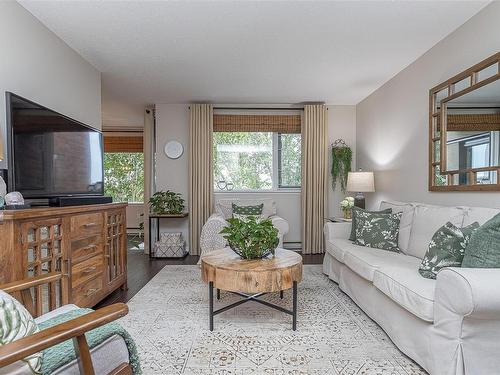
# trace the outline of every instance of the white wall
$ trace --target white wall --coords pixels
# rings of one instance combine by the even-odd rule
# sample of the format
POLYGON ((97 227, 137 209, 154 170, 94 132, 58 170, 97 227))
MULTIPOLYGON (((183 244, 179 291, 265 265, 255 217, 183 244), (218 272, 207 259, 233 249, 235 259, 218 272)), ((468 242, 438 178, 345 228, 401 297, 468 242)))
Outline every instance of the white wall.
MULTIPOLYGON (((77 53, 68 46, 27 11, 17 3, 13 1, 1 1, 0 6, 0 126, 5 143, 5 120, 6 116, 5 91, 10 91, 99 129, 101 128, 101 90, 100 73, 77 53)), ((5 168, 5 161, 0 167, 5 168)))
MULTIPOLYGON (((328 133, 329 141, 329 172, 331 168, 332 159, 331 154, 331 145, 339 138, 343 139, 353 152, 353 156, 352 169, 355 170, 356 164, 356 106, 328 106, 328 119, 329 129, 328 133)), ((331 173, 329 173, 328 205, 329 217, 338 217, 343 215, 340 209, 340 201, 347 195, 353 195, 349 193, 342 193, 339 182, 337 183, 336 190, 333 192, 331 173)))
POLYGON ((134 103, 121 99, 116 95, 107 91, 103 88, 101 95, 102 115, 102 128, 108 130, 118 129, 123 130, 131 129, 132 130, 139 130, 144 128, 144 111, 145 105, 138 103, 134 103))
MULTIPOLYGON (((188 162, 189 112, 188 105, 180 104, 156 104, 156 184, 157 190, 164 190, 168 189, 182 193, 187 202, 188 188, 188 162), (170 140, 179 140, 184 146, 185 150, 183 156, 176 160, 168 159, 163 151, 164 144, 170 140)), ((297 242, 301 242, 301 213, 300 192, 267 192, 265 193, 215 193, 216 198, 240 197, 245 198, 259 196, 265 198, 270 197, 276 200, 278 214, 287 220, 290 226, 290 232, 284 239, 292 246, 297 242)), ((356 113, 355 106, 328 106, 329 130, 329 145, 337 138, 343 138, 355 151, 356 113)), ((340 215, 339 204, 344 195, 338 190, 334 193, 330 186, 329 191, 329 216, 340 215)), ((188 238, 188 220, 178 220, 173 226, 169 224, 169 230, 176 228, 182 230, 186 238, 188 238)))
POLYGON ((500 206, 500 197, 498 192, 428 192, 428 101, 429 89, 495 53, 500 49, 500 2, 493 2, 363 101, 357 105, 357 165, 363 169, 375 171, 377 193, 367 195, 367 204, 373 208, 382 199, 391 199, 449 205, 500 206))
MULTIPOLYGON (((156 174, 155 179, 156 187, 156 191, 166 190, 170 190, 181 193, 186 201, 186 207, 188 207, 188 165, 189 121, 189 109, 187 104, 156 104, 156 174), (173 160, 168 158, 163 151, 165 144, 171 140, 178 140, 184 147, 184 153, 179 159, 173 160)), ((171 219, 162 221, 162 230, 169 231, 181 231, 187 243, 189 236, 189 219, 171 219)))

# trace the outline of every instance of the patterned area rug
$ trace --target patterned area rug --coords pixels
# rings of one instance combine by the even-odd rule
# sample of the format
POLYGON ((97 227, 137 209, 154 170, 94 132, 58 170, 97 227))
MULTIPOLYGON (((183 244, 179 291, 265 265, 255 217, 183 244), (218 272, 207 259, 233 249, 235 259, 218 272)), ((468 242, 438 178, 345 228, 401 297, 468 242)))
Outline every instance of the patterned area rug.
MULTIPOLYGON (((298 331, 292 332, 290 316, 253 302, 248 302, 215 317, 213 333, 208 330, 208 287, 200 280, 200 269, 196 266, 167 266, 159 273, 129 302, 130 314, 120 321, 133 336, 138 346, 144 374, 218 374, 231 375, 262 374, 277 375, 294 374, 339 375, 358 374, 405 375, 426 374, 421 368, 398 350, 378 325, 366 316, 335 284, 322 274, 321 266, 309 265, 304 267, 304 276, 298 290, 298 331)), ((291 309, 291 290, 285 292, 284 300, 279 300, 279 293, 265 296, 264 299, 274 303, 284 303, 291 309)), ((222 291, 220 301, 215 300, 215 309, 236 301, 240 298, 222 291)))

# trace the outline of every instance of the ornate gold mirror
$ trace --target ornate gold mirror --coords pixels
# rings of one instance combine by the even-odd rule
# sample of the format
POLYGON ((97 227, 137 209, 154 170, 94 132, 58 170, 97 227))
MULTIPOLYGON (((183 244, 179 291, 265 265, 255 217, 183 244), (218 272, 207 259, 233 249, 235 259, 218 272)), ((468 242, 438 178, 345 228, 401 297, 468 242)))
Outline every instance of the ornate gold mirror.
POLYGON ((429 191, 459 191, 500 190, 500 53, 498 53, 444 82, 430 90, 429 135, 429 191))

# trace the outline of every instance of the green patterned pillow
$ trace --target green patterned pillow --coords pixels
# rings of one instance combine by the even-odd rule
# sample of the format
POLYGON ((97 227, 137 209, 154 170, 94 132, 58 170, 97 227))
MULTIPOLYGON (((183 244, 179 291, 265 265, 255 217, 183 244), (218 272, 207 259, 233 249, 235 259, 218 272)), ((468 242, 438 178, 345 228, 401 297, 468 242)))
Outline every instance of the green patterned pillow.
MULTIPOLYGON (((39 331, 39 329, 31 314, 14 298, 8 294, 0 290, 0 346, 4 345, 33 334, 39 331)), ((21 373, 25 373, 40 374, 42 359, 42 353, 40 352, 27 357, 22 361, 26 363, 22 366, 19 366, 15 363, 7 367, 10 371, 15 369, 21 373)))
POLYGON ((244 206, 239 206, 234 203, 232 204, 233 218, 235 214, 239 215, 254 216, 258 216, 262 214, 263 208, 263 204, 258 205, 244 206))
POLYGON ((464 256, 465 250, 474 231, 479 227, 479 223, 476 222, 464 228, 459 228, 450 222, 447 222, 444 226, 437 230, 430 243, 427 251, 423 259, 419 268, 419 272, 424 278, 435 279, 439 271, 445 267, 461 267, 464 256))
POLYGON ((355 242, 356 240, 356 233, 357 213, 360 211, 362 211, 370 213, 381 213, 388 214, 392 213, 392 209, 390 208, 379 211, 369 211, 362 209, 358 207, 353 207, 352 210, 352 218, 351 233, 349 239, 350 240, 355 242))
POLYGON ((467 268, 500 268, 500 214, 498 214, 485 223, 473 233, 465 250, 464 258, 462 263, 462 267, 467 268))
POLYGON ((356 230, 356 237, 355 244, 362 246, 371 247, 390 251, 399 252, 398 244, 399 226, 402 213, 390 214, 376 214, 363 211, 358 211, 357 215, 356 230))

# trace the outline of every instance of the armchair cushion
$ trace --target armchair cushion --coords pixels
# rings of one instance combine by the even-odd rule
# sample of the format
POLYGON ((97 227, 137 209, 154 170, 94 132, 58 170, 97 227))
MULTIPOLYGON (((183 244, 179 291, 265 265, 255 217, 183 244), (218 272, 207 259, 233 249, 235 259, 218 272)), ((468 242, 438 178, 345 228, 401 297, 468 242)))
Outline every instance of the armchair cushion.
MULTIPOLYGON (((39 331, 39 329, 34 319, 24 306, 11 296, 0 289, 0 345, 4 345, 25 337, 29 336, 39 331)), ((5 371, 11 372, 17 374, 38 374, 42 365, 42 353, 38 352, 27 357, 23 360, 8 366, 8 369, 0 370, 0 372, 5 371)))
POLYGON ((232 209, 232 205, 233 203, 244 206, 257 205, 263 204, 262 214, 265 219, 271 216, 276 215, 276 205, 274 200, 269 198, 259 199, 238 199, 220 199, 216 201, 215 206, 215 213, 222 217, 226 220, 232 217, 233 212, 232 209))
MULTIPOLYGON (((85 333, 89 347, 96 375, 97 374, 106 374, 111 372, 116 368, 123 363, 129 363, 134 374, 141 374, 140 364, 135 343, 127 331, 114 321, 85 333)), ((42 369, 42 373, 53 374, 75 375, 80 373, 72 341, 68 340, 44 350, 43 354, 42 369)), ((81 309, 74 305, 67 305, 51 312, 49 316, 43 316, 37 319, 41 330, 66 322, 93 311, 90 309, 81 309)))

